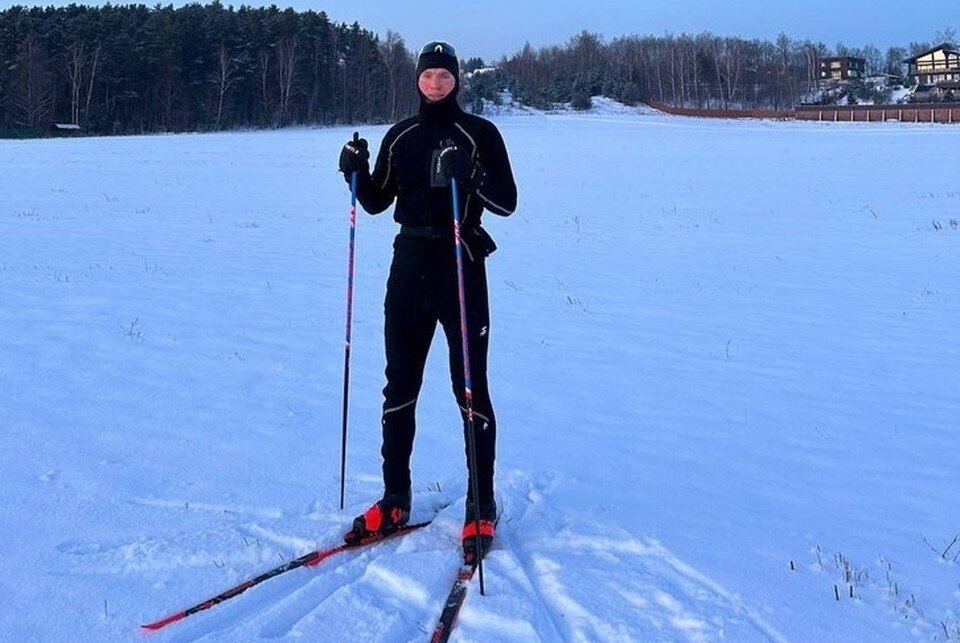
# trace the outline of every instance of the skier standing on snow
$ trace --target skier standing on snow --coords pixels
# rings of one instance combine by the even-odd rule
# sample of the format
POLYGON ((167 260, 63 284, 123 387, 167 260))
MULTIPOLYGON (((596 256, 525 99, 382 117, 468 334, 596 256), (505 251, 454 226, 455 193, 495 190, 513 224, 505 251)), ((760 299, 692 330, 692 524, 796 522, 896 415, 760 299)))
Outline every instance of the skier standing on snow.
MULTIPOLYGON (((516 208, 517 192, 505 145, 497 128, 487 120, 464 112, 458 104, 459 64, 455 49, 445 42, 429 42, 420 53, 416 70, 420 102, 419 113, 392 126, 382 141, 372 176, 367 141, 356 136, 341 151, 339 166, 349 184, 352 173, 358 172, 357 199, 369 214, 379 214, 396 201, 394 219, 400 224, 387 286, 385 313, 386 380, 382 417, 383 497, 355 520, 345 539, 348 543, 376 533, 387 533, 408 522, 411 504, 411 476, 409 467, 415 431, 415 413, 427 355, 438 321, 447 338, 452 386, 463 416, 465 434, 467 421, 450 178, 457 179, 460 199, 467 328, 478 471, 469 470, 471 484, 477 475, 481 557, 492 543, 497 512, 493 489, 496 423, 486 380, 489 320, 485 259, 497 247, 480 224, 483 209, 507 217, 516 208)), ((462 541, 466 560, 476 560, 472 488, 469 483, 462 541)))

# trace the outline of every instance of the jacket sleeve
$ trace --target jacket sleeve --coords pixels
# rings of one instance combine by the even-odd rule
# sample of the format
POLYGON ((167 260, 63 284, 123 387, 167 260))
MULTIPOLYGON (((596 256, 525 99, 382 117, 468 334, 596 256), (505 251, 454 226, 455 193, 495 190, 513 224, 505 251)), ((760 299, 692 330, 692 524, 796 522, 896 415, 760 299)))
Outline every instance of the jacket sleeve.
POLYGON ((481 163, 486 175, 484 182, 477 192, 487 210, 501 216, 508 216, 513 213, 517 205, 517 190, 506 148, 502 137, 496 127, 491 124, 484 136, 485 145, 481 157, 481 163))
POLYGON ((395 132, 391 129, 384 138, 381 144, 372 174, 360 174, 358 182, 357 197, 364 210, 370 214, 379 214, 388 208, 393 202, 397 193, 396 183, 390 167, 391 159, 390 151, 392 143, 396 138, 395 132))

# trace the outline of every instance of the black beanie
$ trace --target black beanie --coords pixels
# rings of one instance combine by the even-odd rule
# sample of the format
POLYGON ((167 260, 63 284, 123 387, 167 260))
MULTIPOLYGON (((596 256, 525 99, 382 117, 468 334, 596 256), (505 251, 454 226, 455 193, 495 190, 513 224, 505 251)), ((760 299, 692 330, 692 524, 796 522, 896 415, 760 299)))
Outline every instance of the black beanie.
POLYGON ((455 78, 459 80, 459 61, 453 48, 447 43, 440 41, 435 41, 424 46, 418 58, 416 72, 418 79, 423 70, 434 68, 442 68, 448 70, 455 78))

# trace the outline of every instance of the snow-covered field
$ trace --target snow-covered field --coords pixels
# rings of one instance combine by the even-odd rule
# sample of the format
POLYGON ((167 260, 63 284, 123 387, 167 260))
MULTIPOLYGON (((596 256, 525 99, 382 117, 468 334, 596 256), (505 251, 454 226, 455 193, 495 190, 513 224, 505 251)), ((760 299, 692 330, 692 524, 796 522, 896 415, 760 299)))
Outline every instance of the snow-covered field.
MULTIPOLYGON (((463 641, 899 641, 960 639, 960 467, 960 192, 955 163, 960 127, 920 125, 728 122, 600 112, 501 117, 521 192, 521 207, 510 220, 486 216, 500 248, 489 262, 493 314, 491 380, 500 423, 498 491, 504 516, 486 568, 487 596, 470 593, 454 638, 463 641)), ((382 381, 382 300, 394 225, 388 216, 359 218, 347 509, 337 510, 348 193, 334 163, 348 128, 257 133, 0 142, 0 638, 4 641, 138 641, 140 624, 187 606, 293 556, 337 541, 348 521, 379 493, 379 410, 382 381)), ((447 378, 445 348, 439 336, 428 366, 415 458, 415 520, 450 502, 431 526, 409 536, 284 575, 155 635, 158 641, 218 640, 415 641, 427 638, 457 566, 465 480, 461 431, 447 378)), ((362 128, 375 147, 386 128, 362 128)))

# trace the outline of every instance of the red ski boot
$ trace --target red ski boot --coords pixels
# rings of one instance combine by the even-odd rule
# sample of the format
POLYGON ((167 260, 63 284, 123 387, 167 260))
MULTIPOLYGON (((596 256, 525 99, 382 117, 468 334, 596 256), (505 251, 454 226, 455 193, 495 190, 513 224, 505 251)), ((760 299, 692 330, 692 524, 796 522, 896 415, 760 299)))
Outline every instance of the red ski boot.
POLYGON ((461 537, 465 564, 477 564, 479 559, 486 555, 494 540, 497 520, 497 507, 495 502, 481 503, 479 521, 475 519, 473 503, 468 500, 464 526, 461 537), (480 548, 478 557, 476 533, 479 525, 479 544, 480 548))
POLYGON ((375 503, 362 514, 354 519, 352 529, 344 535, 344 541, 348 544, 355 544, 368 537, 389 535, 407 523, 410 516, 410 500, 394 494, 388 494, 375 503))

